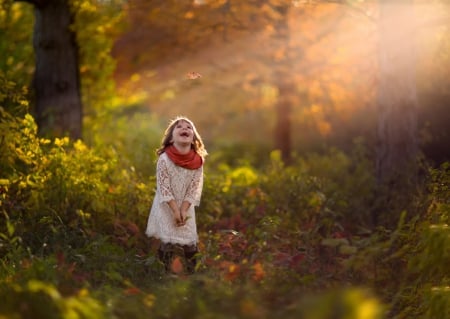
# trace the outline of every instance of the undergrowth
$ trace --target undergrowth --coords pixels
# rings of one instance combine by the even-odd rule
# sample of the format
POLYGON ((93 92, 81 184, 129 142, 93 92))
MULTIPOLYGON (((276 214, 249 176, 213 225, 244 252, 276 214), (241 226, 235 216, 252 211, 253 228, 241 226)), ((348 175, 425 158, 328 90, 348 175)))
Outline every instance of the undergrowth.
MULTIPOLYGON (((173 262, 171 274, 166 274, 155 254, 156 243, 143 235, 156 181, 148 174, 149 166, 141 163, 132 164, 124 152, 118 152, 113 143, 91 147, 82 142, 65 139, 44 139, 37 136, 35 123, 31 115, 15 116, 0 107, 0 212, 2 216, 0 223, 0 317, 23 318, 261 318, 278 317, 301 318, 449 318, 449 280, 447 268, 449 264, 449 164, 429 170, 426 197, 418 199, 426 209, 400 214, 395 228, 373 227, 369 224, 374 183, 369 162, 365 159, 363 147, 359 144, 351 155, 332 149, 327 154, 298 157, 292 165, 285 166, 276 150, 269 155, 263 168, 244 162, 233 167, 219 159, 206 162, 204 191, 201 205, 197 210, 200 241, 199 265, 195 275, 184 275, 182 262, 173 262), (136 166, 146 168, 146 175, 136 171, 136 166)), ((148 157, 135 154, 133 158, 148 161, 148 157)))

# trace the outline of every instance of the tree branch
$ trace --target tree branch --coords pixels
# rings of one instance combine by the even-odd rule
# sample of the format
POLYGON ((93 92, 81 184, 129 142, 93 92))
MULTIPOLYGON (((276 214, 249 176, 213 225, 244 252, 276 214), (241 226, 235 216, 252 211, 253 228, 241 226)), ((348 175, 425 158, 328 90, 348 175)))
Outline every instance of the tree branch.
POLYGON ((338 0, 326 0, 322 1, 319 1, 319 3, 330 3, 339 5, 343 6, 356 13, 366 18, 371 22, 375 24, 377 21, 362 8, 356 5, 350 3, 346 1, 338 0))

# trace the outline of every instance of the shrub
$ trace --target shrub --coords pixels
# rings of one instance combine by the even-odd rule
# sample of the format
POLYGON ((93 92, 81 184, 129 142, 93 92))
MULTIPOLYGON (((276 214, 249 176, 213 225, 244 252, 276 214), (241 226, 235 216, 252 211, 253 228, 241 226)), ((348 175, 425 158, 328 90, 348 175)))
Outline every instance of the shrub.
POLYGON ((349 260, 348 264, 358 282, 363 282, 375 287, 382 299, 389 303, 389 317, 396 318, 444 318, 449 316, 450 312, 449 293, 448 289, 449 281, 447 266, 450 262, 450 255, 448 250, 450 246, 449 237, 449 182, 450 173, 448 169, 449 165, 445 164, 439 169, 430 170, 429 192, 428 199, 422 197, 422 202, 429 202, 428 209, 424 212, 417 212, 414 218, 407 220, 404 211, 396 229, 392 231, 380 228, 369 237, 358 239, 356 244, 361 248, 358 254, 349 260))
POLYGON ((37 280, 31 280, 24 285, 11 284, 3 285, 0 291, 0 297, 3 301, 0 305, 0 316, 4 316, 10 318, 46 318, 50 319, 55 318, 96 319, 107 318, 105 309, 99 302, 90 296, 88 290, 81 290, 77 295, 66 297, 62 296, 59 292, 53 285, 37 280))

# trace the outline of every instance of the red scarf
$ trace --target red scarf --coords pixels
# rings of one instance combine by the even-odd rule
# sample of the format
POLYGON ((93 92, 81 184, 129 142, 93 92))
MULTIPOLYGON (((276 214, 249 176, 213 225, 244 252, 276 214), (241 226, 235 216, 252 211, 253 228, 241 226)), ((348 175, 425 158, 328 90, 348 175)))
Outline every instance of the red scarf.
POLYGON ((171 146, 166 147, 164 151, 168 156, 175 164, 184 168, 190 169, 192 170, 197 169, 201 167, 203 163, 203 160, 201 156, 195 152, 196 151, 192 149, 186 154, 181 154, 173 145, 169 145, 171 146))

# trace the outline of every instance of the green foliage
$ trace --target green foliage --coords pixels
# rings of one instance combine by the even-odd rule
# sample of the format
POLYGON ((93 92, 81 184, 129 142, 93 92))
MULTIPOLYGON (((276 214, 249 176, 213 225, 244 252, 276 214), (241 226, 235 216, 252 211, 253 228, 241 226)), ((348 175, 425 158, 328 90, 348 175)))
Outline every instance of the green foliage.
POLYGON ((73 26, 76 33, 79 48, 80 60, 79 68, 81 77, 83 104, 87 110, 89 115, 97 114, 101 108, 111 103, 112 99, 116 96, 114 83, 112 78, 115 67, 115 61, 111 55, 114 40, 122 29, 123 20, 122 1, 100 1, 70 0, 72 10, 75 17, 75 22, 73 26))
POLYGON ((0 296, 2 300, 0 307, 0 316, 7 318, 55 318, 94 319, 107 318, 104 308, 98 301, 92 298, 86 290, 82 290, 77 296, 63 297, 58 290, 53 285, 43 282, 35 280, 31 280, 24 285, 19 285, 10 283, 3 285, 0 291, 0 296))
MULTIPOLYGON (((45 316, 46 310, 63 319, 69 311, 83 318, 113 316, 119 318, 174 317, 189 313, 190 317, 231 317, 254 318, 273 316, 305 318, 328 318, 331 310, 339 318, 381 318, 384 301, 391 317, 439 317, 448 311, 448 277, 445 266, 448 262, 448 165, 430 172, 428 211, 410 220, 401 219, 396 230, 377 229, 371 233, 360 233, 358 226, 365 226, 364 220, 352 209, 368 207, 372 184, 370 169, 360 150, 350 156, 334 149, 325 155, 300 156, 292 166, 283 165, 278 151, 272 153, 265 167, 257 168, 243 161, 235 167, 218 162, 207 163, 202 203, 198 210, 200 246, 198 273, 190 277, 165 275, 150 242, 143 233, 153 193, 154 181, 130 166, 134 163, 148 175, 153 168, 143 165, 149 160, 132 154, 133 149, 149 150, 149 141, 132 137, 146 130, 156 129, 157 122, 135 127, 106 146, 99 144, 92 148, 79 141, 74 143, 67 139, 46 140, 36 136, 36 126, 32 116, 16 117, 2 109, 1 126, 3 132, 1 145, 0 208, 4 218, 0 228, 1 259, 0 270, 1 294, 10 296, 1 310, 4 315, 24 317, 30 309, 45 316), (17 298, 27 304, 27 308, 17 307, 17 298), (343 283, 351 287, 343 290, 343 283)), ((134 115, 139 122, 145 115, 134 115)))
MULTIPOLYGON (((404 213, 395 230, 382 229, 360 232, 366 226, 366 214, 373 195, 371 167, 360 144, 351 155, 334 149, 325 154, 299 155, 291 166, 285 166, 276 150, 258 166, 245 157, 231 165, 218 158, 206 162, 204 191, 201 205, 197 210, 200 245, 198 272, 188 277, 175 270, 183 264, 173 266, 174 274, 166 274, 155 253, 153 242, 145 238, 144 232, 155 185, 153 155, 149 155, 161 136, 155 133, 161 126, 157 119, 138 113, 117 116, 118 122, 99 131, 93 147, 66 139, 43 140, 36 135, 36 125, 31 115, 16 116, 0 108, 0 211, 3 217, 0 221, 0 294, 6 302, 0 306, 0 315, 26 319, 30 311, 51 318, 128 318, 207 317, 259 318, 264 317, 313 318, 380 318, 385 311, 392 318, 439 318, 448 314, 448 265, 449 165, 430 171, 429 198, 418 198, 428 209, 407 220, 404 213), (107 145, 99 142, 108 137, 107 145), (126 125, 130 118, 135 125, 126 125), (155 132, 150 139, 146 132, 155 132)), ((12 89, 4 100, 11 105, 24 102, 20 90, 12 89)))
MULTIPOLYGON (((105 105, 110 103, 115 96, 115 87, 112 78, 115 67, 115 62, 111 55, 114 40, 123 28, 123 18, 122 1, 114 1, 100 2, 80 0, 70 0, 71 7, 74 14, 75 20, 73 27, 76 34, 79 51, 80 63, 79 67, 81 78, 83 104, 86 114, 93 116, 105 105)), ((27 3, 8 0, 0 0, 0 51, 3 57, 0 62, 0 82, 4 77, 25 89, 31 85, 35 61, 34 61, 32 40, 34 19, 33 6, 27 3)), ((10 108, 4 107, 10 112, 10 108)))
MULTIPOLYGON (((42 245, 47 245, 51 251, 58 247, 72 246, 79 247, 87 241, 94 230, 100 232, 112 229, 116 220, 125 219, 138 222, 144 219, 150 204, 152 183, 145 184, 138 180, 135 172, 130 169, 120 168, 119 160, 113 151, 106 148, 102 151, 90 149, 80 141, 72 143, 66 138, 52 141, 36 137, 36 126, 31 116, 27 115, 23 118, 15 118, 2 110, 2 132, 8 132, 2 136, 1 151, 1 171, 2 195, 0 205, 1 211, 14 226, 14 236, 19 236, 34 252, 41 249, 42 245), (97 152, 102 152, 100 156, 97 152)), ((6 232, 11 237, 11 231, 6 232)))
MULTIPOLYGON (((34 61, 32 43, 32 33, 34 17, 33 16, 33 10, 31 6, 23 2, 19 2, 8 0, 0 0, 0 51, 2 55, 0 62, 0 75, 5 77, 23 87, 28 86, 34 67, 33 68, 34 61)), ((4 89, 2 84, 1 90, 4 89)))
POLYGON ((406 221, 406 212, 403 212, 396 229, 392 231, 380 228, 369 237, 354 238, 360 249, 359 253, 349 260, 349 265, 356 276, 361 276, 358 280, 369 283, 378 289, 380 295, 386 300, 390 302, 390 317, 397 318, 445 318, 450 315, 448 265, 450 261, 449 249, 450 241, 448 224, 449 220, 449 166, 447 162, 439 169, 430 170, 428 209, 424 212, 417 212, 416 216, 410 220, 406 221))
POLYGON ((101 116, 102 120, 94 119, 90 120, 87 125, 87 130, 90 137, 87 142, 95 148, 103 149, 105 144, 111 146, 111 152, 114 152, 121 162, 136 174, 140 176, 144 181, 154 177, 156 168, 156 149, 159 147, 164 129, 163 124, 156 118, 150 114, 146 113, 133 112, 133 106, 125 106, 124 109, 129 110, 131 114, 116 113, 114 110, 101 116))
MULTIPOLYGON (((28 108, 29 102, 25 98, 27 91, 26 87, 18 88, 16 83, 8 79, 6 75, 0 69, 0 107, 13 115, 22 116, 28 112, 28 108)), ((2 118, 6 115, 2 114, 2 118)))

